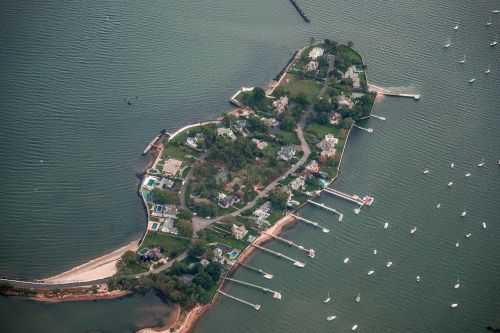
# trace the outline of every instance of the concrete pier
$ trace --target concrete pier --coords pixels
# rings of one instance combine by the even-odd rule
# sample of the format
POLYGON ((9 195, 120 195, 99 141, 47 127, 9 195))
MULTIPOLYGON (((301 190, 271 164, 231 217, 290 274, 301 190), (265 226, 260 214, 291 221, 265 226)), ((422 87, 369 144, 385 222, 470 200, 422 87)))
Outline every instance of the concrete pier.
MULTIPOLYGON (((330 232, 330 230, 322 226, 317 222, 312 221, 304 218, 297 215, 292 214, 290 215, 297 219, 304 222, 305 223, 322 229, 322 231, 326 233, 330 232)), ((309 199, 308 201, 310 201, 309 199)))
POLYGON ((293 246, 299 249, 300 250, 307 252, 309 257, 314 258, 315 256, 315 251, 312 249, 308 249, 301 245, 299 245, 290 240, 285 239, 279 236, 271 234, 264 232, 262 232, 262 233, 282 242, 290 246, 293 246))
POLYGON ((273 298, 280 300, 282 296, 280 292, 264 287, 250 283, 239 280, 234 279, 225 277, 222 279, 230 281, 243 285, 257 289, 261 290, 266 293, 271 293, 273 294, 273 298))
POLYGON ((238 262, 239 265, 248 269, 256 272, 262 275, 263 275, 264 278, 268 279, 272 279, 273 277, 273 275, 264 271, 261 269, 253 267, 249 265, 247 265, 241 262, 238 262))
POLYGON ((252 307, 256 310, 258 310, 260 309, 260 305, 258 304, 254 304, 244 300, 231 295, 224 292, 220 290, 218 290, 219 293, 227 297, 248 305, 252 307))
POLYGON ((362 200, 359 196, 355 195, 350 195, 334 189, 325 187, 323 190, 325 192, 341 198, 349 201, 359 205, 359 206, 363 206, 364 204, 362 200))
POLYGON ((251 244, 251 246, 253 246, 264 251, 275 255, 279 257, 283 258, 292 262, 296 266, 302 268, 305 266, 305 263, 303 263, 295 259, 289 257, 279 252, 274 251, 261 246, 255 244, 251 244))

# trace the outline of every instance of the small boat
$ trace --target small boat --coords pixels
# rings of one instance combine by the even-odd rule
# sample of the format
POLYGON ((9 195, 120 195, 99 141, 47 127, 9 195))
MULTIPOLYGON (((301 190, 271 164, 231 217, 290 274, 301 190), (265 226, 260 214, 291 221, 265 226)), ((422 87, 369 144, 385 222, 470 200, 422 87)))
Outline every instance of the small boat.
POLYGON ((471 78, 469 81, 469 83, 473 83, 475 80, 475 78, 471 78))
POLYGON ((454 286, 455 289, 458 289, 460 286, 460 281, 458 277, 457 282, 454 286))
POLYGON ((490 13, 490 16, 489 21, 486 22, 486 26, 491 26, 492 24, 492 16, 490 13))
POLYGON ((275 292, 273 296, 273 298, 280 300, 282 299, 282 294, 279 292, 275 292))
POLYGON ((485 161, 483 160, 481 160, 480 164, 479 162, 477 166, 480 167, 484 166, 485 165, 485 161))
POLYGON ((323 303, 327 303, 330 302, 331 298, 329 295, 329 291, 327 294, 327 298, 323 300, 323 303))
POLYGON ((455 245, 456 248, 460 247, 458 246, 460 245, 458 239, 455 245))
POLYGON ((439 205, 438 203, 436 207, 438 208, 442 207, 441 206, 440 202, 439 205))
POLYGON ((417 276, 416 279, 417 282, 420 282, 420 276, 417 276))
POLYGON ((447 48, 451 46, 451 38, 450 36, 446 42, 445 41, 444 48, 447 48))
POLYGON ((351 329, 351 331, 355 331, 357 329, 358 325, 356 323, 351 329))
POLYGON ((454 184, 453 183, 451 180, 448 184, 448 187, 450 187, 454 184))
POLYGON ((454 27, 453 29, 456 30, 460 29, 459 28, 459 24, 457 21, 457 23, 454 27))
POLYGON ((499 13, 500 11, 500 10, 493 10, 492 13, 499 13))
POLYGON ((414 234, 416 232, 417 228, 417 227, 414 226, 410 231, 410 234, 414 234))
POLYGON ((392 266, 392 262, 390 261, 389 260, 386 264, 386 267, 388 267, 392 266))
POLYGON ((485 230, 487 227, 486 223, 484 222, 483 221, 482 225, 485 230))
POLYGON ((465 177, 467 177, 471 176, 471 173, 469 172, 468 171, 465 175, 465 177))
POLYGON ((349 261, 349 257, 347 257, 344 259, 344 263, 347 263, 349 261))
POLYGON ((389 225, 389 224, 387 221, 384 225, 384 229, 387 229, 389 225))
POLYGON ((355 214, 359 214, 361 210, 360 208, 355 208, 354 210, 355 214))
POLYGON ((486 69, 485 74, 489 74, 491 72, 491 68, 489 64, 487 71, 486 69))
POLYGON ((334 315, 329 316, 327 317, 327 321, 331 321, 335 319, 337 317, 334 315))
POLYGON ((367 274, 370 276, 371 275, 374 273, 374 270, 370 270, 367 274))
POLYGON ((377 253, 377 249, 374 249, 373 252, 374 255, 378 254, 377 253))
POLYGON ((355 299, 356 302, 359 303, 361 298, 360 294, 357 294, 356 298, 355 299))
POLYGON ((496 36, 495 40, 490 43, 491 48, 492 47, 496 45, 497 45, 498 41, 497 43, 497 38, 496 36))
POLYGON ((471 234, 472 233, 467 233, 466 236, 466 238, 470 238, 471 234))
POLYGON ((467 213, 468 212, 464 211, 461 213, 461 217, 465 217, 467 213))
POLYGON ((452 167, 450 168, 454 168, 454 163, 452 162, 450 166, 452 167))
POLYGON ((424 170, 423 173, 425 174, 427 174, 431 171, 427 170, 424 170))
POLYGON ((462 58, 459 62, 460 64, 464 64, 466 61, 466 57, 464 54, 463 60, 462 58))
POLYGON ((452 308, 457 308, 458 307, 458 303, 454 303, 449 306, 452 308))

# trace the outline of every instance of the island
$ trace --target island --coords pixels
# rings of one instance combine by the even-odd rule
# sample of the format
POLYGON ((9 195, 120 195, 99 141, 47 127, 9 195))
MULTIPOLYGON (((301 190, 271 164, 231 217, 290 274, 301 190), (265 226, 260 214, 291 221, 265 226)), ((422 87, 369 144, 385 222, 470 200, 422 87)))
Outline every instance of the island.
MULTIPOLYGON (((313 200, 338 177, 343 154, 351 131, 357 122, 370 116, 377 93, 369 90, 365 65, 360 54, 352 48, 352 43, 344 44, 326 39, 314 42, 296 52, 278 75, 264 88, 257 87, 241 88, 229 100, 237 107, 215 120, 186 126, 172 133, 161 132, 144 152, 152 157, 139 186, 138 193, 143 201, 147 216, 146 232, 140 241, 127 247, 116 264, 116 273, 102 284, 102 278, 94 283, 59 283, 58 288, 36 289, 3 282, 0 289, 3 294, 27 296, 35 299, 59 301, 118 297, 138 289, 152 288, 177 305, 177 317, 171 327, 157 328, 155 331, 188 332, 197 319, 221 295, 232 297, 221 290, 234 268, 241 266, 258 270, 243 263, 256 248, 293 261, 294 266, 305 267, 303 263, 266 249, 263 245, 271 239, 285 240, 277 236, 285 226, 302 221, 327 232, 327 228, 299 216, 299 209, 306 204, 323 205, 313 200)), ((354 196, 350 200, 369 205, 373 199, 354 196)), ((302 248, 313 258, 315 250, 302 248)), ((274 298, 281 298, 280 294, 274 291, 274 298)), ((269 278, 270 274, 260 271, 269 278)))

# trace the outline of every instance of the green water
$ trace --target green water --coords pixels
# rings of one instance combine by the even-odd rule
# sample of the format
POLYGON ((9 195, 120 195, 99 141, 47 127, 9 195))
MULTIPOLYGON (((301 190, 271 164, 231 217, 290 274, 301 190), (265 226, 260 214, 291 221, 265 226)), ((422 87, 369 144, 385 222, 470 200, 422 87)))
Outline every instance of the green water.
MULTIPOLYGON (((105 253, 141 235, 146 220, 135 190, 137 182, 133 174, 143 167, 142 150, 160 129, 178 127, 188 122, 210 119, 229 109, 227 98, 241 86, 264 85, 276 75, 294 51, 314 37, 353 41, 367 63, 369 82, 387 87, 397 87, 423 94, 422 101, 388 98, 375 107, 374 113, 387 117, 387 121, 369 120, 365 125, 375 129, 372 134, 354 130, 344 157, 342 176, 333 186, 349 193, 374 195, 376 203, 355 216, 352 205, 325 195, 320 200, 346 214, 341 225, 331 214, 308 206, 300 213, 332 228, 327 235, 302 225, 283 235, 316 250, 317 256, 313 260, 276 242, 267 245, 308 262, 303 270, 259 252, 249 262, 275 274, 274 280, 265 280, 250 272, 238 270, 235 277, 283 291, 281 302, 255 291, 232 285, 225 286, 227 292, 262 305, 260 312, 228 299, 221 299, 199 324, 196 332, 257 332, 348 331, 355 322, 360 332, 483 332, 486 325, 500 326, 500 303, 497 277, 500 272, 499 213, 500 168, 496 165, 500 156, 498 92, 500 85, 500 48, 488 46, 499 32, 500 16, 494 15, 492 28, 485 25, 496 1, 420 1, 397 0, 381 2, 299 1, 312 22, 305 24, 288 1, 225 1, 45 2, 10 1, 0 3, 0 86, 1 90, 0 155, 2 177, 0 189, 0 274, 36 278, 58 273, 105 253), (328 290, 333 298, 329 305, 321 303, 328 290), (442 48, 449 35, 452 39, 452 48, 442 48), (489 163, 481 169, 475 165, 483 158, 489 163), (408 233, 413 225, 419 228, 414 238, 408 233), (363 296, 360 305, 353 302, 357 292, 363 296), (462 284, 457 291, 453 287, 458 275, 462 284), (449 304, 459 302, 459 309, 451 312, 449 304), (332 323, 324 319, 332 313, 338 316, 332 323), (468 56, 465 65, 458 64, 464 53, 468 56), (488 77, 483 73, 490 63, 492 72, 488 77), (467 218, 459 219, 461 210, 467 209, 467 218), (452 29, 458 19, 461 27, 457 32, 452 29), (347 255, 352 259, 347 266, 342 261, 347 255), (389 259, 395 264, 389 269, 384 266, 389 259), (391 223, 388 231, 382 228, 385 221, 391 223), (456 184, 450 189, 445 185, 451 180, 456 184), (374 268, 372 278, 365 273, 374 268), (432 171, 424 177, 424 168, 432 171)), ((41 320, 24 304, 17 311, 31 317, 31 332, 41 320)), ((72 315, 73 331, 77 331, 79 315, 72 315)))

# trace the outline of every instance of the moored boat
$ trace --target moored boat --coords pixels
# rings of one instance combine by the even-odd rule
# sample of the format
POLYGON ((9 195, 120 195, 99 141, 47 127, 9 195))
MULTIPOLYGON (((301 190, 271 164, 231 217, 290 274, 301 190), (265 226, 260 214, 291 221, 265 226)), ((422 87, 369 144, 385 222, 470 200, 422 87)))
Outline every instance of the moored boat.
POLYGON ((384 229, 387 229, 389 225, 389 224, 387 221, 384 225, 384 229))
POLYGON ((454 303, 449 306, 452 308, 457 308, 458 307, 458 303, 454 303))
POLYGON ((349 257, 347 257, 344 259, 344 263, 350 262, 349 261, 349 257))
POLYGON ((415 226, 410 230, 410 234, 415 234, 415 233, 417 229, 417 227, 415 226))
POLYGON ((329 291, 327 294, 327 299, 326 297, 323 301, 323 303, 327 303, 330 302, 331 298, 329 294, 329 291))
POLYGON ((448 184, 448 187, 450 187, 454 184, 453 183, 451 180, 448 184))

